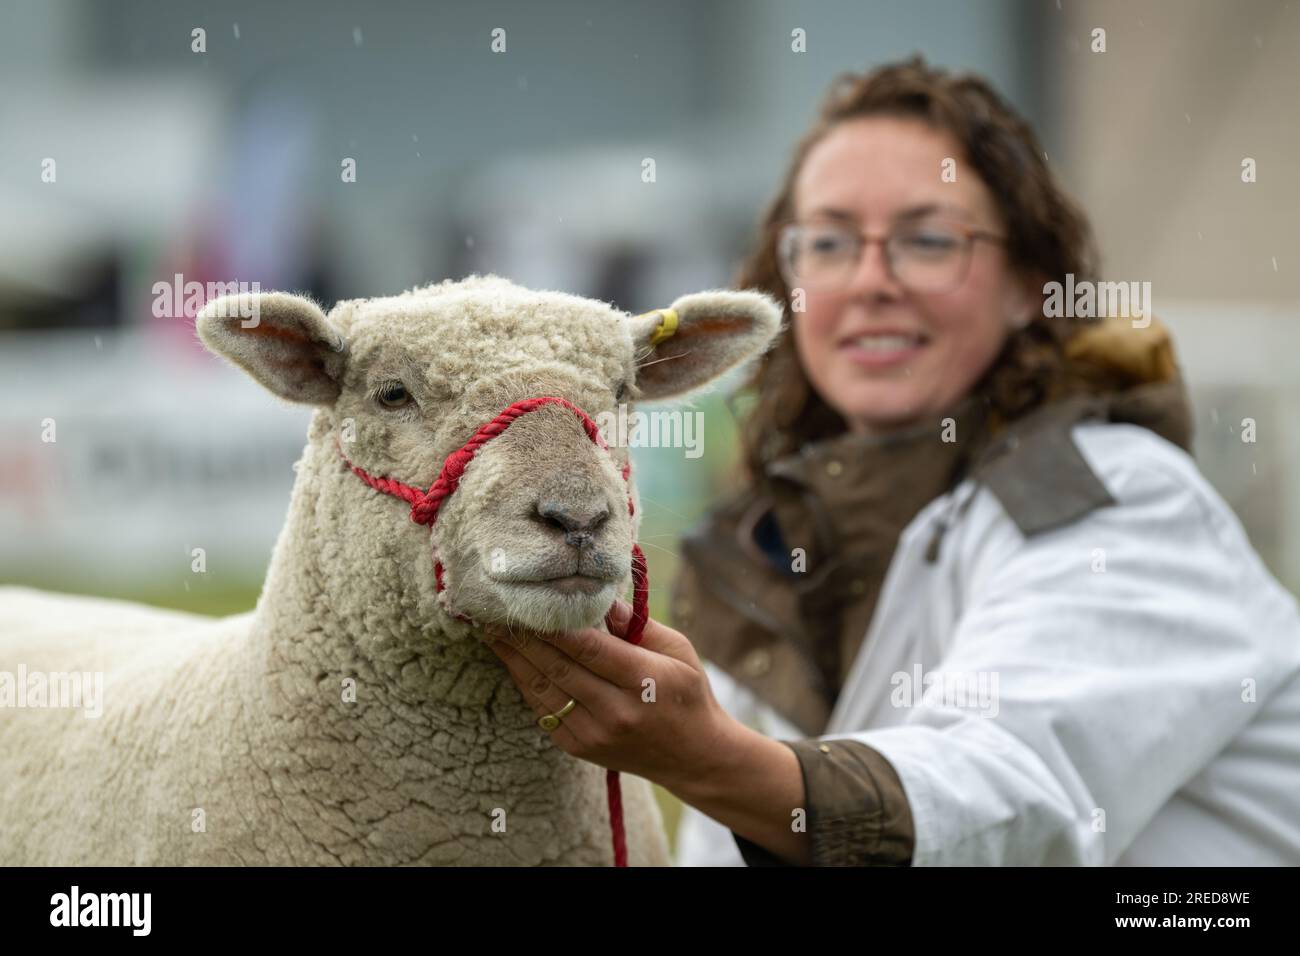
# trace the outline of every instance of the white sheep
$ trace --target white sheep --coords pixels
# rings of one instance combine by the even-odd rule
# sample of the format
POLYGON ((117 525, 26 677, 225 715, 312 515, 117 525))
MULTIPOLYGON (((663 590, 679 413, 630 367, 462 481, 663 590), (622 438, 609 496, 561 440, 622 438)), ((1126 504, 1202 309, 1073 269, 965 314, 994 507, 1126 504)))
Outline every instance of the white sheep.
MULTIPOLYGON (((340 302, 327 316, 309 299, 280 292, 220 299, 206 305, 195 323, 201 340, 285 400, 316 405, 283 528, 255 611, 220 619, 19 588, 0 588, 0 750, 0 864, 342 864, 609 865, 613 858, 603 770, 555 747, 476 627, 455 616, 553 629, 594 626, 627 587, 641 502, 620 471, 628 449, 595 445, 571 410, 554 403, 523 415, 478 451, 432 527, 415 523, 408 504, 365 483, 348 465, 424 490, 450 454, 507 405, 532 396, 561 396, 597 419, 625 402, 685 396, 770 346, 780 324, 780 307, 759 292, 714 290, 680 297, 670 309, 633 317, 601 302, 562 293, 530 291, 492 274, 432 285, 393 297, 340 302), (103 674, 102 716, 14 699, 20 669, 29 689, 60 674, 103 674), (434 553, 444 567, 444 592, 435 588, 434 553)), ((662 865, 669 861, 662 821, 647 781, 624 774, 622 782, 629 865, 662 865)))

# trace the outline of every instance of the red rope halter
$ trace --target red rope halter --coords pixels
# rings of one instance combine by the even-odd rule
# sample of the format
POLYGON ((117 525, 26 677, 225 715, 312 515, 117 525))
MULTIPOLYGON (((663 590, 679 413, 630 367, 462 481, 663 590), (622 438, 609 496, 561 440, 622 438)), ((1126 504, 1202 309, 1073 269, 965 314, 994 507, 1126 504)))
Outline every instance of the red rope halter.
MULTIPOLYGON (((549 404, 558 404, 569 409, 578 417, 590 439, 602 449, 608 451, 608 446, 591 417, 582 409, 565 399, 554 396, 541 396, 514 402, 489 422, 481 426, 467 443, 447 457, 436 479, 427 492, 391 479, 373 477, 351 462, 339 446, 340 453, 351 470, 374 489, 407 501, 411 506, 411 518, 415 523, 433 526, 441 506, 456 489, 468 464, 486 442, 502 433, 518 417, 549 404)), ((620 636, 629 643, 639 644, 648 616, 648 571, 644 554, 634 540, 631 544, 633 588, 632 613, 625 632, 620 636)), ((607 793, 615 866, 627 867, 626 837, 624 829, 619 776, 618 771, 606 770, 607 793)), ((435 580, 438 593, 445 591, 441 559, 435 559, 435 580)), ((611 608, 605 615, 606 626, 611 634, 616 634, 611 608)), ((624 482, 630 482, 630 460, 620 468, 624 482)), ((467 616, 451 611, 454 616, 468 623, 475 623, 467 616)), ((630 491, 628 501, 629 516, 635 515, 630 491)))

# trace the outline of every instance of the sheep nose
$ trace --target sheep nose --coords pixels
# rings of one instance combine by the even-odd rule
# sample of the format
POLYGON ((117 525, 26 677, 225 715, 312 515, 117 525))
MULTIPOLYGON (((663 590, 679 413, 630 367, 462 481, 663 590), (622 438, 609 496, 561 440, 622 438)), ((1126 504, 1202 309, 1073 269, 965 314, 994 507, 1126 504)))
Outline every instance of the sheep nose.
POLYGON ((581 549, 589 544, 594 533, 605 521, 609 516, 609 509, 603 503, 582 507, 543 498, 537 502, 537 513, 547 523, 565 532, 565 543, 581 549))

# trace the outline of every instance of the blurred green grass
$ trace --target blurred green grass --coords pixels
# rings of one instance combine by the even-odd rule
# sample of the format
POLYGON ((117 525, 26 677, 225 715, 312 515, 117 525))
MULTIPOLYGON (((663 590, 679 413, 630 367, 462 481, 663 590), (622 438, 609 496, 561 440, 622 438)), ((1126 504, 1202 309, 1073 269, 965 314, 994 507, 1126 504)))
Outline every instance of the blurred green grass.
POLYGON ((64 593, 136 602, 163 608, 217 617, 226 616, 251 610, 255 607, 262 585, 260 579, 242 578, 224 578, 209 574, 190 573, 162 579, 138 579, 126 585, 115 584, 107 585, 98 579, 36 572, 25 574, 5 573, 2 583, 64 593))

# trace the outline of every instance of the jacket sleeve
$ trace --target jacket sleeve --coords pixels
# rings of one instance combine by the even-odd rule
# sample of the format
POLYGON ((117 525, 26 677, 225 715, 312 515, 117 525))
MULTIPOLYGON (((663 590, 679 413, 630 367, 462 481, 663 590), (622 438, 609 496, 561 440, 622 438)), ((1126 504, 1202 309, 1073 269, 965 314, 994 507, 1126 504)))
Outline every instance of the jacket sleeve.
POLYGON ((1295 601, 1268 575, 1231 512, 1201 479, 1194 466, 1162 451, 1158 454, 1103 454, 1093 464, 1117 501, 1077 521, 1025 539, 984 489, 973 529, 954 545, 966 603, 947 651, 900 724, 821 739, 857 741, 878 751, 895 770, 908 796, 915 827, 914 865, 1069 865, 1114 863, 1167 800, 1234 738, 1295 669, 1300 640, 1295 601))
MULTIPOLYGON (((812 843, 812 865, 895 866, 911 864, 914 835, 910 808, 901 782, 888 761, 872 747, 854 740, 781 740, 794 751, 799 761, 804 784, 808 833, 812 843)), ((788 862, 732 831, 732 836, 748 866, 787 866, 788 862)))
MULTIPOLYGON (((912 826, 909 807, 899 779, 884 757, 871 748, 853 741, 782 739, 797 736, 797 729, 716 666, 706 661, 703 666, 720 705, 737 720, 791 747, 799 760, 805 787, 808 831, 813 842, 813 865, 908 865, 911 856, 912 826)), ((675 836, 675 866, 785 866, 789 863, 684 803, 675 836)))

